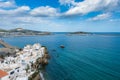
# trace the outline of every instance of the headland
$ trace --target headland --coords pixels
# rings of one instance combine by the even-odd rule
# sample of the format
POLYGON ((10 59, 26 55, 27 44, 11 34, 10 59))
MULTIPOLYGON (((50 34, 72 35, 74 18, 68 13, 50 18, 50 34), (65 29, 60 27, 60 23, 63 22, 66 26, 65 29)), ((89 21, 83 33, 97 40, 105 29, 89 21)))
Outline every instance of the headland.
MULTIPOLYGON (((43 66, 46 66, 44 65, 48 64, 49 55, 47 51, 47 48, 38 43, 36 43, 32 45, 27 44, 29 45, 27 45, 22 49, 18 49, 15 51, 14 56, 10 55, 11 54, 7 55, 4 55, 0 57, 0 73, 4 74, 0 76, 0 79, 3 80, 44 80, 43 73, 42 75, 42 70, 41 70, 43 66)), ((0 44, 7 48, 8 49, 17 49, 13 47, 9 45, 3 41, 0 41, 0 44)))

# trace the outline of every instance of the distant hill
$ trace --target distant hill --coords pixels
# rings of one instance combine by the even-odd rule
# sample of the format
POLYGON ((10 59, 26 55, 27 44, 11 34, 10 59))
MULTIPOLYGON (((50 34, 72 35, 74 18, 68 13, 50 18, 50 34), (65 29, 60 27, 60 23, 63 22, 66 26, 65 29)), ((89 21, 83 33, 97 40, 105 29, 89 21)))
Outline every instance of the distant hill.
POLYGON ((24 33, 28 32, 41 33, 43 31, 37 31, 31 30, 20 28, 15 28, 17 29, 12 29, 8 31, 11 32, 20 32, 24 33))
POLYGON ((1 29, 0 28, 0 32, 7 32, 7 30, 1 29))
POLYGON ((21 28, 17 28, 9 30, 0 29, 0 36, 26 36, 39 35, 50 35, 52 33, 48 32, 38 31, 25 29, 21 28))

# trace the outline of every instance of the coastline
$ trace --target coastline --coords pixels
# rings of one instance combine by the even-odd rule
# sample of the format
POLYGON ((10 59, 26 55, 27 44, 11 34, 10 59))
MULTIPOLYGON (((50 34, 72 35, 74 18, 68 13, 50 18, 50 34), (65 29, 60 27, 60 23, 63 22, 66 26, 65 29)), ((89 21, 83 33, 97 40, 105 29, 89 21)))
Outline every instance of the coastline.
POLYGON ((28 45, 26 46, 22 49, 16 52, 16 53, 14 57, 10 55, 8 56, 9 55, 4 56, 4 57, 0 63, 1 67, 0 65, 0 70, 1 70, 7 73, 8 75, 5 76, 6 80, 14 79, 15 80, 22 79, 24 78, 26 80, 35 80, 39 79, 41 80, 45 80, 41 71, 40 70, 42 67, 48 64, 48 60, 50 56, 49 55, 47 51, 47 48, 38 43, 33 44, 35 45, 28 45), (8 65, 10 67, 7 67, 8 65), (5 65, 6 67, 4 67, 5 65), (12 72, 12 76, 11 74, 12 72), (22 76, 21 74, 22 72, 22 76), (13 66, 15 67, 12 67, 13 66), (8 70, 9 69, 11 70, 8 70))
POLYGON ((30 30, 21 28, 17 28, 9 30, 5 30, 1 29, 3 30, 0 29, 0 37, 10 37, 13 36, 11 37, 20 36, 34 36, 39 35, 37 36, 44 35, 51 35, 51 32, 41 31, 30 30))
POLYGON ((54 34, 44 34, 42 35, 21 35, 13 36, 15 35, 7 36, 0 36, 0 38, 13 37, 25 37, 38 36, 49 36, 54 34))
POLYGON ((24 46, 24 45, 37 43, 41 43, 47 47, 50 55, 52 57, 49 61, 49 63, 42 72, 46 80, 57 80, 68 79, 75 80, 73 79, 80 80, 78 79, 90 80, 95 80, 99 78, 109 80, 114 80, 119 78, 119 75, 115 73, 114 73, 110 73, 116 69, 117 71, 115 72, 120 72, 120 71, 119 67, 117 67, 119 64, 120 59, 118 55, 119 55, 120 49, 119 42, 120 44, 120 37, 111 37, 113 36, 107 37, 103 37, 95 35, 91 37, 92 36, 76 36, 78 35, 73 36, 69 36, 61 34, 56 35, 58 34, 49 37, 47 36, 26 37, 10 38, 3 38, 4 41, 12 45, 21 47, 22 49, 24 46), (65 45, 66 49, 62 49, 59 47, 61 44, 65 45), (112 70, 108 69, 110 70, 105 70, 108 68, 105 66, 111 67, 112 70), (104 74, 108 72, 112 75, 113 75, 112 77, 108 74, 104 74), (72 71, 75 73, 68 73, 72 71), (95 67, 98 68, 100 69, 95 69, 95 67), (90 64, 94 64, 92 65, 90 67, 90 64), (90 75, 88 76, 86 78, 86 75, 90 75), (92 75, 91 73, 92 71, 92 75), (94 75, 94 79, 93 78, 94 75), (56 51, 53 51, 54 50, 56 51), (104 62, 105 61, 107 62, 104 62), (105 63, 102 63, 103 62, 105 63), (101 66, 102 65, 104 66, 101 66), (103 71, 105 72, 102 72, 103 71), (105 77, 102 77, 103 76, 105 77), (107 76, 109 77, 106 77, 107 76))

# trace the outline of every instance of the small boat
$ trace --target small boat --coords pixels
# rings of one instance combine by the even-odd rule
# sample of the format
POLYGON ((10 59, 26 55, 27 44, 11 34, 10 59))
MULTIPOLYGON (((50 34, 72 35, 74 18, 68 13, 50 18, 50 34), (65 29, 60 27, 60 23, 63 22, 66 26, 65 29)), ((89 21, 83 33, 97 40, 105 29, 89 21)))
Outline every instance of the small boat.
POLYGON ((61 48, 65 48, 65 46, 64 45, 60 45, 61 48))

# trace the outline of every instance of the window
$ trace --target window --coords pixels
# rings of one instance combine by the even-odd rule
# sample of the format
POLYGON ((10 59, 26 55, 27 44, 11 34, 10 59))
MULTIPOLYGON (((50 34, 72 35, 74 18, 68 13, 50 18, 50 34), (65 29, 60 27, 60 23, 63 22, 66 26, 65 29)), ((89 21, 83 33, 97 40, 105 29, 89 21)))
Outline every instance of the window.
POLYGON ((14 71, 13 71, 9 73, 11 74, 10 75, 14 74, 14 71))

